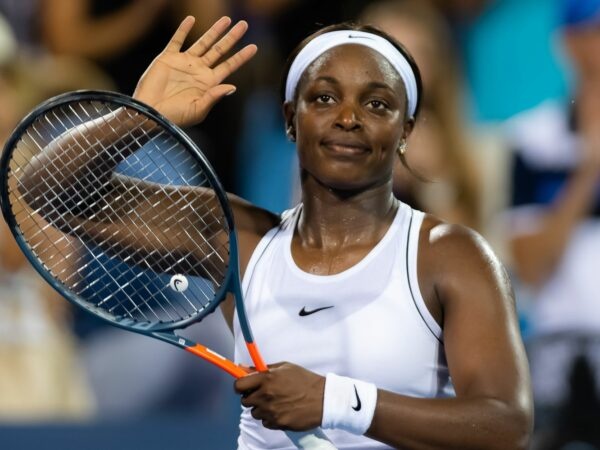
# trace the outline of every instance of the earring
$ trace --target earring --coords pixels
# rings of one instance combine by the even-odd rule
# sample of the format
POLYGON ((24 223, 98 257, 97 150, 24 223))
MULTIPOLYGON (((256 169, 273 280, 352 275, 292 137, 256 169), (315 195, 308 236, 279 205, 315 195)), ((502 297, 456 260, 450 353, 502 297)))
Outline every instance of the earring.
POLYGON ((405 153, 407 148, 407 144, 405 140, 403 140, 398 149, 398 151, 399 155, 403 156, 405 153))
POLYGON ((287 128, 286 133, 287 138, 292 142, 294 142, 296 141, 296 137, 293 131, 293 126, 292 128, 291 126, 287 128))

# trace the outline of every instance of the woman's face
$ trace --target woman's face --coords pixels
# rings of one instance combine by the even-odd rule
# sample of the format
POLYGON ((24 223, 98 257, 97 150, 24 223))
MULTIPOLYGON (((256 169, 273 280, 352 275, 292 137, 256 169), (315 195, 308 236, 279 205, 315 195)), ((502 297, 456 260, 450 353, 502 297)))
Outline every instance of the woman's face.
POLYGON ((405 123, 406 109, 406 92, 401 78, 385 58, 371 49, 360 45, 342 45, 332 49, 322 55, 310 65, 300 80, 296 104, 288 103, 285 107, 287 123, 291 125, 295 134, 301 167, 305 174, 314 177, 318 182, 336 190, 358 190, 378 186, 390 181, 397 149, 403 137, 411 131, 412 122, 405 123))

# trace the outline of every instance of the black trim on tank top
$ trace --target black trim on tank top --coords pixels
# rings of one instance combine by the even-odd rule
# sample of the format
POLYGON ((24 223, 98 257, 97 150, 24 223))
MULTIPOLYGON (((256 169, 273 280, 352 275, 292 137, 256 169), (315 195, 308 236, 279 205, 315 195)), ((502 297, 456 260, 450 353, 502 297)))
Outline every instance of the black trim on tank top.
MULTIPOLYGON (((414 210, 411 207, 411 212, 407 235, 406 256, 406 272, 409 291, 414 305, 422 320, 426 326, 435 338, 443 345, 443 342, 431 328, 424 316, 416 301, 411 281, 410 272, 409 251, 410 249, 412 225, 413 225, 414 210)), ((417 281, 418 279, 418 268, 414 268, 417 274, 417 281)), ((418 241, 416 254, 418 255, 418 241)), ((425 309, 428 306, 424 305, 425 309)), ((417 233, 417 237, 420 235, 417 233)))
MULTIPOLYGON (((244 298, 245 298, 250 288, 253 277, 257 266, 260 261, 268 248, 274 240, 277 235, 282 231, 285 225, 286 221, 284 218, 277 227, 277 230, 269 240, 262 250, 260 254, 256 259, 255 263, 248 279, 247 288, 245 292, 243 292, 244 298)), ((258 246, 264 237, 260 240, 258 246)), ((253 255, 251 255, 250 260, 251 260, 253 255)), ((267 233, 271 231, 270 229, 267 233)))

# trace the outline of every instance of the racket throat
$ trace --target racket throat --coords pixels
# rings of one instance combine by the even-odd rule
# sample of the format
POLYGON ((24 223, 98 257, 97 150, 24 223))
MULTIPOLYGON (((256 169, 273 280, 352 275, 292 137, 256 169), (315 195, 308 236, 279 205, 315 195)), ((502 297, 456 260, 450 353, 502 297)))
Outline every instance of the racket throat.
POLYGON ((154 332, 150 334, 156 338, 181 348, 194 355, 202 358, 228 373, 235 378, 239 378, 248 374, 248 371, 230 361, 218 353, 213 351, 207 347, 189 340, 181 336, 171 333, 154 332))
POLYGON ((186 346, 185 350, 208 361, 236 378, 240 378, 248 374, 246 370, 228 360, 221 355, 200 344, 196 344, 192 346, 186 346))

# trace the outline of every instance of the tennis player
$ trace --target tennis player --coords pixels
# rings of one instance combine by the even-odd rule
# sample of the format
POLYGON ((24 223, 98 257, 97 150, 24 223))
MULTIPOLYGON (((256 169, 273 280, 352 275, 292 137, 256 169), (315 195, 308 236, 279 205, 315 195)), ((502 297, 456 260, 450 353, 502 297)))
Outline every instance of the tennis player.
MULTIPOLYGON (((513 295, 506 272, 483 239, 465 227, 448 224, 396 201, 391 191, 394 160, 407 150, 407 139, 417 119, 422 92, 418 68, 402 46, 376 28, 344 24, 325 28, 305 39, 293 53, 286 71, 283 104, 288 137, 296 143, 301 168, 302 204, 278 216, 231 196, 240 244, 245 300, 257 342, 271 368, 267 373, 254 373, 235 382, 243 406, 238 444, 240 449, 291 449, 291 442, 277 429, 306 430, 321 426, 339 449, 417 448, 422 449, 527 449, 532 425, 532 407, 528 369, 517 323, 513 295)), ((141 78, 134 96, 183 126, 201 122, 217 101, 236 89, 222 80, 255 55, 256 46, 248 45, 229 58, 224 58, 246 31, 248 24, 223 18, 184 52, 181 47, 195 20, 186 17, 167 46, 141 78)), ((222 309, 235 334, 237 363, 250 365, 231 301, 222 309)))

